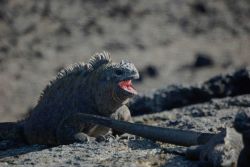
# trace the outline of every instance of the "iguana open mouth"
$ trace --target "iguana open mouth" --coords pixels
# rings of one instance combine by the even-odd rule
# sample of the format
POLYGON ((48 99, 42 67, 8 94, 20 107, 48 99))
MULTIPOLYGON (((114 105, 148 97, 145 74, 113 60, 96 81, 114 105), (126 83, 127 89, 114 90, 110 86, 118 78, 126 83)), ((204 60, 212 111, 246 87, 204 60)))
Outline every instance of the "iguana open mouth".
POLYGON ((122 80, 124 81, 120 81, 118 84, 120 88, 132 94, 137 94, 137 92, 134 87, 133 88, 132 81, 130 80, 122 80))

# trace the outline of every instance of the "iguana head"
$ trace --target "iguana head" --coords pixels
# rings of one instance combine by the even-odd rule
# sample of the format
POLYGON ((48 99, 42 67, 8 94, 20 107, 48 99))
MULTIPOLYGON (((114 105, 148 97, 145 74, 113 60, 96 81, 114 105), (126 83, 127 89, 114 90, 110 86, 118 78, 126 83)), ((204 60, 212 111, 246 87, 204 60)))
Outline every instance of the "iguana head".
POLYGON ((103 85, 107 85, 108 86, 104 86, 109 89, 111 88, 113 93, 112 97, 116 99, 115 100, 131 97, 137 94, 137 92, 133 86, 132 84, 132 80, 137 79, 139 78, 139 74, 137 70, 133 64, 127 61, 122 60, 120 63, 110 63, 103 67, 101 74, 99 79, 103 85))
MULTIPOLYGON (((91 68, 92 66, 93 68, 93 75, 96 80, 96 84, 95 88, 96 94, 96 100, 99 106, 105 105, 108 104, 111 108, 115 108, 120 105, 124 104, 127 100, 129 98, 137 94, 137 92, 133 86, 132 84, 132 80, 137 79, 139 78, 139 74, 134 64, 126 60, 123 60, 119 63, 113 63, 110 58, 109 54, 105 52, 102 53, 99 53, 91 59, 89 63, 91 68)), ((108 107, 103 107, 106 108, 108 107)))

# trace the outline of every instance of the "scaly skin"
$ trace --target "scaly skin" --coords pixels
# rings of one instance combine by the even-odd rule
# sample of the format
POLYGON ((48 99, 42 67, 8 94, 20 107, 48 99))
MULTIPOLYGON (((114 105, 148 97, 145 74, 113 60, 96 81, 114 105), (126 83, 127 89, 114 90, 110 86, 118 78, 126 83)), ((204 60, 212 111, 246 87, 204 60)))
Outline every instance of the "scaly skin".
POLYGON ((123 61, 119 63, 112 63, 109 54, 105 52, 101 53, 97 53, 87 64, 79 63, 60 72, 55 80, 52 81, 51 84, 46 87, 38 103, 26 119, 17 123, 16 125, 10 124, 6 127, 4 132, 8 131, 6 136, 0 135, 1 140, 8 139, 16 139, 22 134, 9 134, 14 131, 15 127, 21 127, 25 141, 29 144, 40 144, 55 145, 66 144, 76 142, 83 142, 87 140, 87 136, 91 136, 95 137, 100 135, 104 135, 111 129, 89 123, 83 120, 80 122, 74 120, 76 114, 83 113, 98 115, 127 121, 131 121, 130 111, 125 105, 129 98, 133 96, 137 93, 133 88, 130 82, 122 82, 139 78, 139 73, 133 64, 127 61, 123 61))

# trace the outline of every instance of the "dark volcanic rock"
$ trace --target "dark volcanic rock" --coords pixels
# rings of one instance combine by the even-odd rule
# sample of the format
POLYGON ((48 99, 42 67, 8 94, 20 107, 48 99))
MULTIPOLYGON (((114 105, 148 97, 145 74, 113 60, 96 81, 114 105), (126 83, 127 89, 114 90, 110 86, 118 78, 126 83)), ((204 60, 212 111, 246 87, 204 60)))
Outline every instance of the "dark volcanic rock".
POLYGON ((150 65, 150 64, 148 65, 143 68, 139 70, 140 78, 137 80, 135 80, 135 83, 142 82, 145 78, 149 77, 150 78, 156 78, 159 74, 159 69, 154 65, 150 65))
POLYGON ((210 66, 214 65, 214 62, 210 55, 203 53, 198 53, 194 56, 196 57, 195 61, 193 65, 193 67, 203 67, 210 66))
POLYGON ((155 91, 153 91, 144 95, 140 95, 134 98, 133 99, 129 105, 130 108, 132 112, 132 115, 136 115, 149 114, 154 112, 158 112, 178 107, 187 105, 206 101, 210 99, 210 97, 207 92, 206 92, 201 89, 194 87, 186 87, 178 85, 173 85, 171 86, 166 87, 168 88, 159 89, 155 91))
POLYGON ((241 151, 240 156, 238 160, 238 167, 247 167, 250 163, 250 113, 248 112, 242 112, 237 115, 234 122, 234 126, 236 130, 242 134, 244 146, 244 149, 241 151))
POLYGON ((139 95, 131 100, 129 106, 131 110, 133 115, 149 114, 154 112, 158 112, 170 109, 187 105, 194 104, 207 101, 213 98, 218 98, 230 96, 233 96, 250 93, 250 68, 245 68, 230 74, 216 76, 210 79, 199 86, 171 86, 153 91, 149 93, 139 95))
POLYGON ((205 14, 209 11, 208 10, 205 4, 203 3, 205 2, 197 2, 193 4, 191 5, 193 6, 191 6, 194 11, 198 13, 205 14))
POLYGON ((147 72, 148 76, 153 77, 155 77, 159 75, 159 72, 156 66, 150 65, 146 66, 145 70, 146 68, 146 74, 147 72))

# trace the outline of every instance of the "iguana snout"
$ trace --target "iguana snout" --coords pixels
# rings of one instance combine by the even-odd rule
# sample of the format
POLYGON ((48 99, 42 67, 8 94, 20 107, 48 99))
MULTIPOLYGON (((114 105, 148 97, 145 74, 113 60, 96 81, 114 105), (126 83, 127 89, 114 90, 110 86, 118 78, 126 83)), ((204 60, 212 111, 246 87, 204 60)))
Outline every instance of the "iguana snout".
POLYGON ((118 83, 118 84, 120 88, 126 92, 128 92, 130 94, 137 94, 137 92, 134 87, 133 88, 132 81, 130 80, 125 80, 118 83))
POLYGON ((132 80, 137 79, 139 78, 139 74, 137 70, 133 64, 126 60, 122 60, 119 65, 120 67, 120 69, 115 70, 115 74, 118 75, 120 75, 120 81, 118 82, 118 86, 121 90, 121 93, 123 93, 127 95, 128 96, 132 96, 137 94, 137 92, 133 86, 132 81, 132 80))
POLYGON ((113 63, 107 64, 101 68, 98 69, 100 84, 102 85, 102 89, 106 92, 111 91, 113 97, 114 95, 116 99, 123 99, 125 100, 137 94, 137 90, 133 87, 132 80, 140 78, 139 77, 139 73, 134 64, 126 60, 123 60, 119 63, 113 63))
POLYGON ((116 84, 115 94, 119 97, 122 96, 130 98, 131 97, 137 94, 137 92, 132 83, 132 80, 140 78, 139 77, 139 73, 135 66, 133 64, 126 60, 122 60, 121 62, 115 65, 114 74, 117 83, 116 84))

